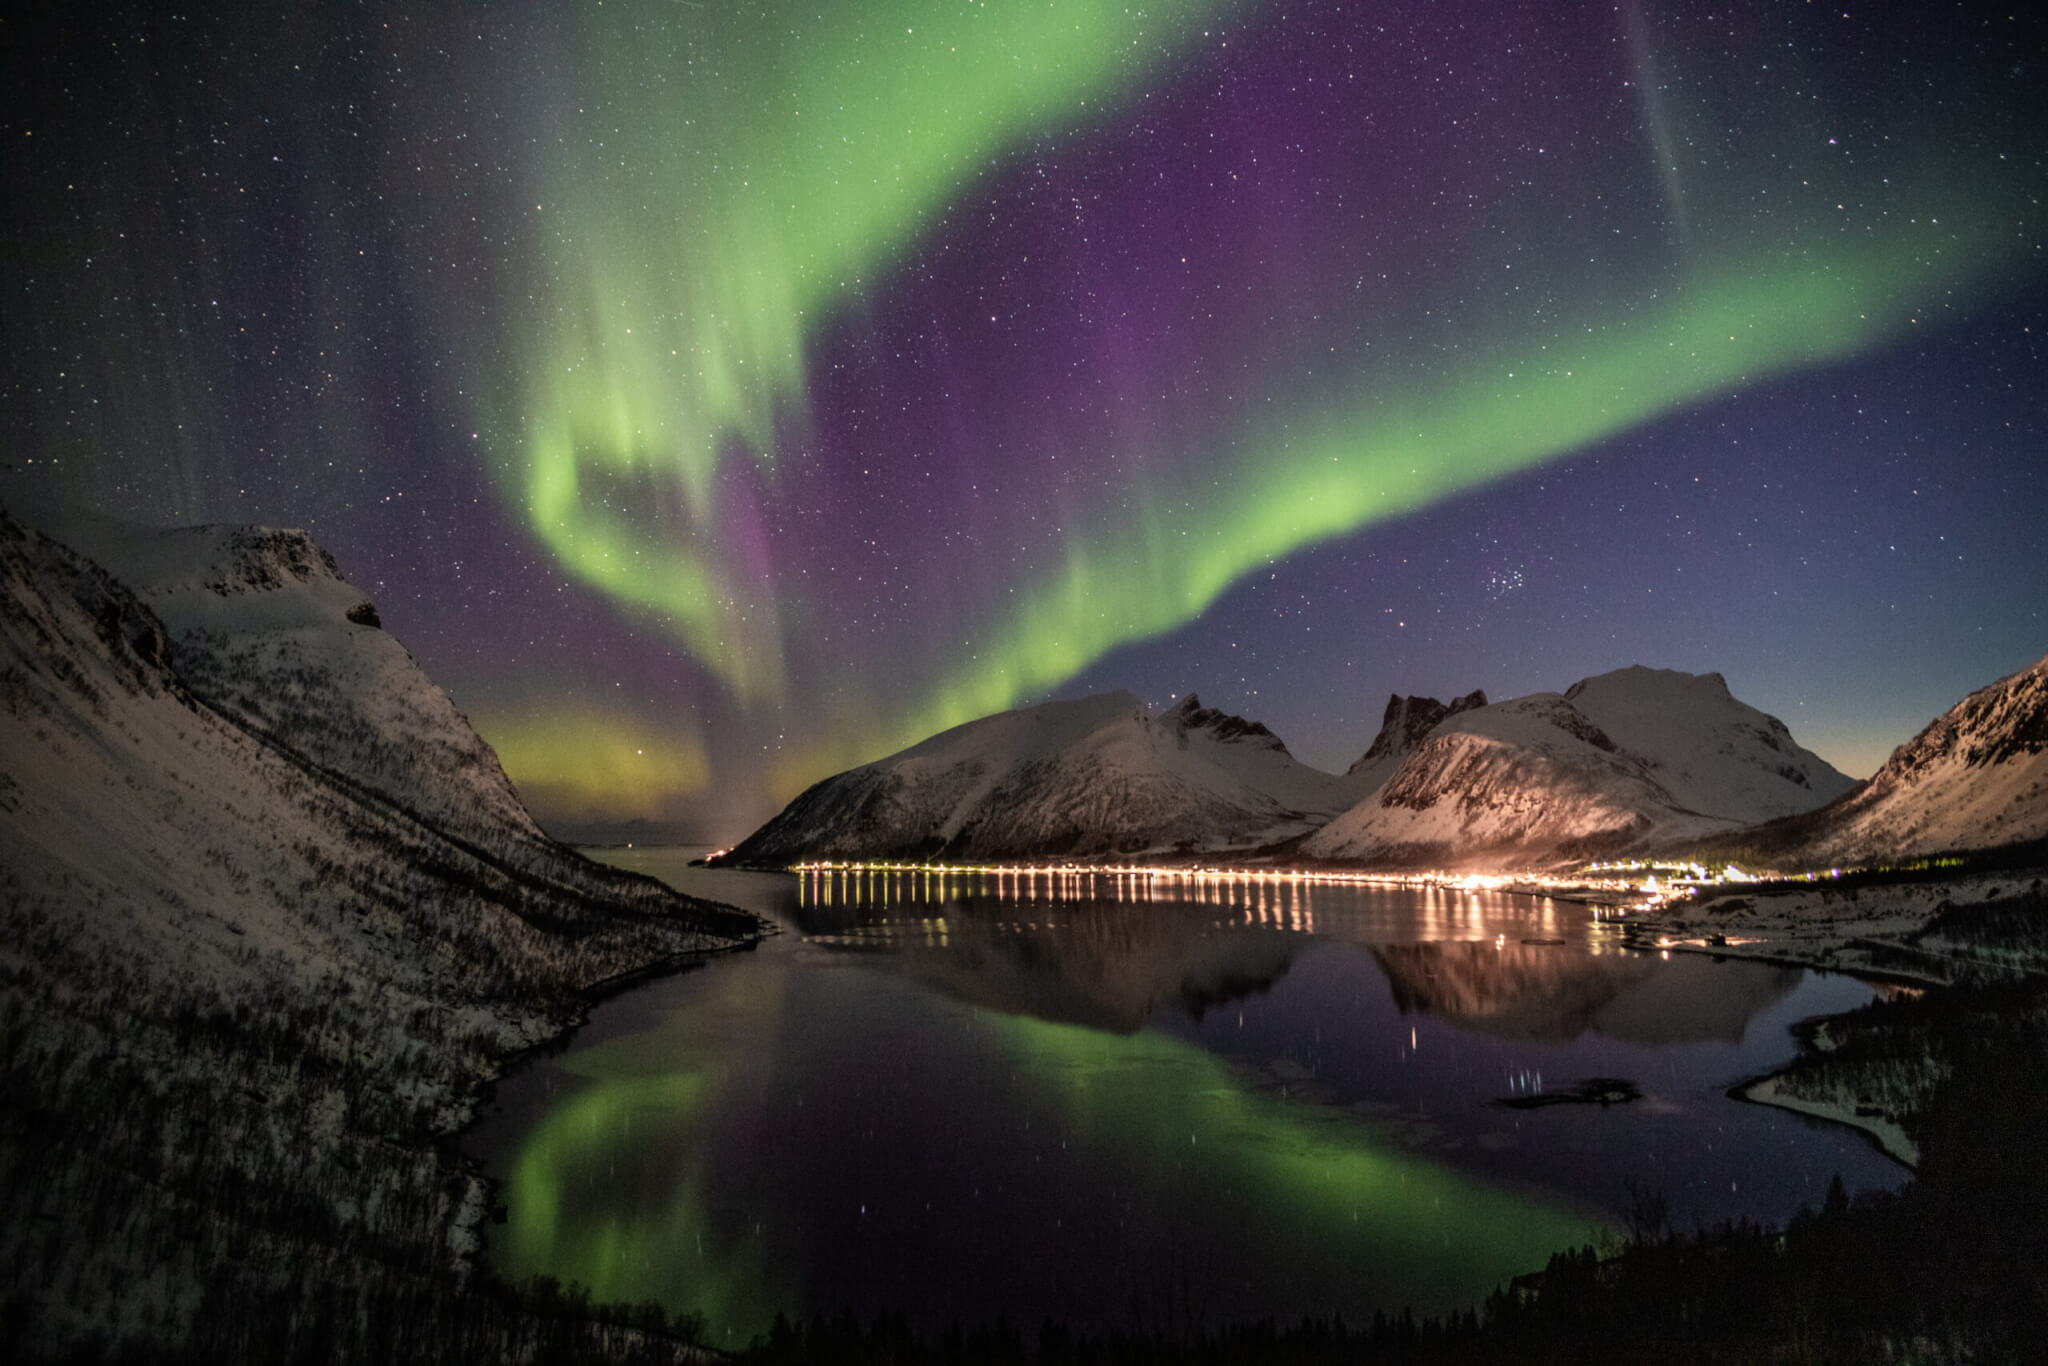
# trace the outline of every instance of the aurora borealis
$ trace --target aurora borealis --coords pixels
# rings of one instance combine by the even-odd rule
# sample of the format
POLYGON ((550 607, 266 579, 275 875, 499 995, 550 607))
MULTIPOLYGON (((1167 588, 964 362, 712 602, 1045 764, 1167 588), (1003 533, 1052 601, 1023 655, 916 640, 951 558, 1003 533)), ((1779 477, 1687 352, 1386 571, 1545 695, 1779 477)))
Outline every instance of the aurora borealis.
POLYGON ((129 516, 307 525, 493 742, 545 822, 577 831, 645 819, 712 840, 742 832, 804 783, 982 713, 1054 694, 1126 685, 1158 702, 1181 690, 1270 723, 1304 759, 1339 769, 1365 747, 1387 692, 1525 692, 1631 662, 1714 671, 1837 764, 1859 773, 1959 696, 2044 650, 2044 136, 2041 21, 1988 8, 1618 5, 1091 3, 661 3, 317 7, 287 16, 92 9, 8 22, 5 457, 18 477, 129 516))

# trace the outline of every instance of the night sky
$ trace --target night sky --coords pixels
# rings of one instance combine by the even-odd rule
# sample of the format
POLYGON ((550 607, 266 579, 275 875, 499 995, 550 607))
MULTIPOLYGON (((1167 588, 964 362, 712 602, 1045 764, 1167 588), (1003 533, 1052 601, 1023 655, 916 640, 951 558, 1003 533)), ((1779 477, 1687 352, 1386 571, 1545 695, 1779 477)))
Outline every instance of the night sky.
POLYGON ((65 7, 5 19, 4 485, 153 521, 255 521, 310 528, 494 745, 546 824, 582 836, 650 820, 713 841, 741 834, 806 783, 960 721, 1024 702, 1127 686, 1157 704, 1185 691, 1268 723, 1305 761, 1340 770, 1366 747, 1389 692, 1513 696, 1633 663, 1711 671, 1858 776, 1961 695, 2048 652, 2048 28, 1978 4, 1253 3, 907 0, 534 2, 507 4, 65 7))

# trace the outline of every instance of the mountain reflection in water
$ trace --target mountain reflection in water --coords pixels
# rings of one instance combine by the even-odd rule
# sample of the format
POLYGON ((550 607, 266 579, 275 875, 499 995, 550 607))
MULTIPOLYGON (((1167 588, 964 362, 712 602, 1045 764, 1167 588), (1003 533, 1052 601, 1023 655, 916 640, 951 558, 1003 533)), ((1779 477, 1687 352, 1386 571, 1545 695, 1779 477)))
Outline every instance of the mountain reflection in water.
POLYGON ((1805 974, 1797 969, 1762 966, 1734 974, 1704 958, 1683 954, 1667 962, 1640 955, 1574 955, 1554 946, 1458 942, 1374 946, 1370 951, 1386 976, 1400 1011, 1436 1014, 1503 1037, 1566 1041, 1591 1031, 1616 1039, 1651 1045, 1710 1040, 1740 1043, 1752 1019, 1796 989, 1805 974))
POLYGON ((1701 957, 1585 951, 1600 927, 1547 899, 1442 888, 1419 889, 1222 879, 1195 884, 1192 901, 1131 894, 1128 878, 867 876, 827 873, 802 877, 796 923, 810 942, 833 949, 888 952, 900 970, 964 1002, 999 1011, 1124 1033, 1141 1030, 1164 1003, 1200 1021, 1208 1011, 1271 989, 1305 948, 1318 940, 1363 941, 1384 974, 1401 1013, 1428 1013, 1504 1037, 1567 1041, 1589 1032, 1650 1045, 1712 1040, 1739 1044, 1754 1017, 1792 992, 1805 975, 1800 969, 1751 965, 1734 972, 1701 957), (1405 932, 1490 935, 1410 943, 1371 942, 1391 928, 1372 912, 1375 899, 1421 910, 1398 927, 1405 932), (1579 942, 1526 943, 1498 927, 1523 922, 1547 935, 1575 928, 1579 942))
POLYGON ((684 868, 681 854, 621 850, 616 861, 776 919, 787 931, 757 950, 634 990, 600 1007, 569 1049, 508 1080, 470 1145, 503 1182, 509 1220, 489 1248, 502 1272, 581 1281, 599 1298, 649 1299, 708 1315, 716 1343, 740 1346, 776 1312, 901 1309, 930 1329, 956 1317, 1142 1327, 1169 1313, 1197 1322, 1460 1306, 1627 1213, 1632 1182, 1664 1192, 1675 1219, 1782 1218, 1821 1197, 1837 1171, 1852 1192, 1901 1178, 1853 1134, 1725 1099, 1726 1085, 1790 1057, 1789 1023, 1869 998, 1861 984, 1755 965, 1663 960, 1622 953, 1583 909, 1540 899, 1457 891, 1220 879, 1161 890, 1130 879, 803 878, 684 868), (1628 1078, 1644 1095, 1629 1105, 1506 1110, 1491 1102, 1546 1079, 1628 1078))
POLYGON ((889 920, 860 927, 868 932, 812 931, 822 923, 815 915, 798 918, 813 943, 840 949, 887 950, 900 971, 962 1002, 996 1011, 1131 1035, 1145 1027, 1160 1004, 1171 1003, 1196 1019, 1215 1006, 1268 989, 1285 974, 1306 940, 1289 934, 1221 934, 1212 922, 1181 907, 1141 904, 1101 907, 1083 903, 1045 908, 1042 918, 1023 920, 1015 903, 963 900, 936 907, 942 914, 892 925, 889 920))

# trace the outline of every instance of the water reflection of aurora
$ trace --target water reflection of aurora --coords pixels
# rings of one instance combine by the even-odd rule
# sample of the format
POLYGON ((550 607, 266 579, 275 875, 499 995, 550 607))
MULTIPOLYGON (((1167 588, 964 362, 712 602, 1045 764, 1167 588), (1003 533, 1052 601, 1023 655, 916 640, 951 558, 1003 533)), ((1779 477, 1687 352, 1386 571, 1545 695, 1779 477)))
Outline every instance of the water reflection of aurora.
POLYGON ((585 1283, 597 1298, 656 1301, 707 1316, 716 1342, 741 1343, 778 1312, 834 1311, 850 1298, 864 1314, 893 1303, 938 1322, 1008 1309, 1032 1322, 1040 1311, 1160 1325, 1176 1314, 1225 1318, 1463 1305, 1589 1233, 1589 1221, 1556 1202, 1520 1195, 1400 1149, 1384 1128, 1360 1114, 1263 1095, 1223 1060, 1152 1030, 1128 1036, 969 1009, 850 964, 792 974, 783 959, 712 974, 654 1029, 596 1046, 565 1061, 588 1085, 550 1110, 510 1165, 510 1224, 494 1250, 501 1269, 515 1277, 542 1272, 585 1283), (865 1239, 903 1258, 904 1271, 864 1305, 848 1287, 862 1285, 865 1239), (827 1048, 778 1049, 783 1031, 824 1029, 840 1030, 827 1048), (846 1028, 842 1010, 854 999, 871 1003, 858 1028, 846 1028), (950 1289, 968 1281, 986 1304, 955 1304, 950 1289), (1071 1301, 1031 1303, 1071 1281, 1071 1301))
POLYGON ((779 993, 758 988, 781 983, 781 975, 751 974, 751 993, 742 974, 725 973, 708 980, 712 988, 650 1034, 634 1035, 563 1059, 559 1065, 585 1083, 582 1091, 552 1106, 515 1155, 508 1179, 509 1224, 493 1248, 501 1269, 516 1277, 545 1274, 584 1285, 600 1300, 661 1303, 672 1311, 703 1312, 715 1325, 763 1326, 775 1308, 757 1240, 741 1238, 705 1247, 716 1193, 709 1185, 717 1152, 710 1144, 719 1101, 734 1085, 737 1056, 716 1046, 728 1029, 751 1033, 772 1025, 779 993), (723 1027, 705 1028, 713 1016, 723 1027))

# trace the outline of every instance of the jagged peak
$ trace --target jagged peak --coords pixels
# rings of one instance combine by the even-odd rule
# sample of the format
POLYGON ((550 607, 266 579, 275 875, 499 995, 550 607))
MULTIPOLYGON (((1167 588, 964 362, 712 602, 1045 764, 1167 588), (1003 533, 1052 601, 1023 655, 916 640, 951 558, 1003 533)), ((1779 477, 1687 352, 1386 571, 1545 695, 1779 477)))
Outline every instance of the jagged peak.
POLYGON ((1897 748, 1870 779, 1808 820, 1783 827, 1797 860, 1817 865, 2027 843, 2048 837, 2048 801, 2044 801, 2044 775, 2048 775, 2048 657, 1971 692, 1897 748))
POLYGON ((1202 707, 1196 693, 1191 692, 1166 714, 1164 721, 1183 734, 1195 730, 1207 731, 1217 740, 1228 742, 1240 741, 1287 753, 1284 743, 1263 724, 1215 709, 1202 707))
POLYGON ((1382 728, 1399 718, 1414 711, 1442 710, 1445 705, 1436 699, 1419 695, 1391 694, 1383 711, 1382 728))
POLYGON ((334 557, 306 530, 242 524, 211 524, 177 527, 150 526, 74 512, 58 523, 53 534, 105 566, 148 602, 184 597, 237 598, 314 585, 338 585, 346 582, 334 557))
POLYGON ((305 530, 292 528, 250 527, 231 528, 223 542, 227 563, 219 566, 224 571, 232 569, 247 587, 266 588, 281 586, 287 579, 303 583, 318 577, 341 579, 341 572, 333 556, 305 530))
POLYGON ((210 525, 158 534, 158 544, 166 554, 150 587, 169 589, 185 586, 201 588, 219 596, 271 591, 320 580, 343 581, 343 576, 333 556, 304 529, 245 525, 210 525), (172 557, 181 554, 187 558, 181 567, 172 557))
POLYGON ((1365 753, 1348 771, 1354 773, 1373 761, 1403 753, 1426 737, 1451 716, 1489 705, 1484 690, 1475 690, 1446 704, 1430 697, 1390 695, 1379 732, 1365 753))

